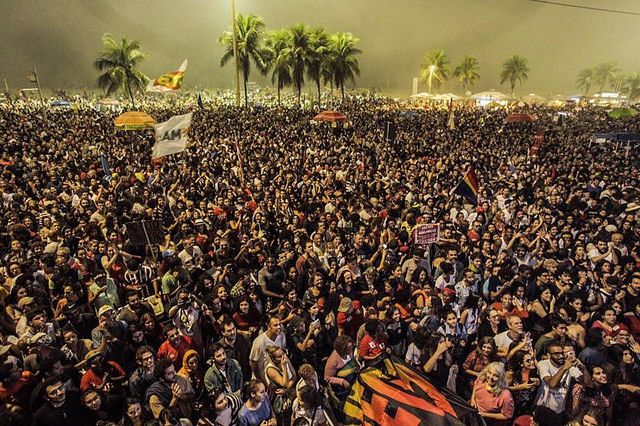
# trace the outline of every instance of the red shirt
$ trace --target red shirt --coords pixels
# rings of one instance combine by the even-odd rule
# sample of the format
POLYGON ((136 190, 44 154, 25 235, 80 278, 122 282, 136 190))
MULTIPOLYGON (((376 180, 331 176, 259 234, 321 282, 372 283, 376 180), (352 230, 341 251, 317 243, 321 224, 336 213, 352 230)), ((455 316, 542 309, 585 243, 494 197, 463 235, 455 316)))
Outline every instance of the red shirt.
POLYGON ((157 357, 160 358, 167 358, 171 359, 176 369, 182 368, 182 362, 184 354, 189 350, 196 350, 196 348, 191 337, 182 335, 180 344, 176 347, 172 346, 168 340, 161 344, 158 350, 157 357))
POLYGON ((354 315, 360 309, 361 305, 359 301, 352 301, 352 310, 349 314, 342 312, 338 312, 336 318, 336 322, 338 329, 343 329, 345 335, 355 338, 358 330, 362 324, 362 320, 361 315, 354 315))
POLYGON ((385 347, 385 343, 383 342, 379 343, 367 334, 361 340, 359 346, 359 353, 358 353, 360 357, 376 357, 380 355, 384 351, 385 347))
MULTIPOLYGON (((95 373, 91 367, 82 377, 80 385, 80 390, 83 392, 88 389, 92 388, 96 388, 103 384, 103 378, 95 373)), ((106 371, 109 373, 111 377, 119 377, 125 375, 124 371, 120 365, 113 361, 106 361, 105 366, 106 371)))

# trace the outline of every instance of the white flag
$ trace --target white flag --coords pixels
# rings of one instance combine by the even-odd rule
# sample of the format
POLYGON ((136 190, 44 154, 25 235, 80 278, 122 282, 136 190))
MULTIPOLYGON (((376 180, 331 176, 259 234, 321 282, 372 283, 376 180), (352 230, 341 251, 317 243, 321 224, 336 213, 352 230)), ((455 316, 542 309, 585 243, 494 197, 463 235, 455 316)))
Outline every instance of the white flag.
POLYGON ((190 127, 193 113, 171 117, 168 121, 154 125, 155 137, 156 142, 152 149, 152 158, 157 158, 181 152, 185 150, 188 139, 188 131, 190 127))

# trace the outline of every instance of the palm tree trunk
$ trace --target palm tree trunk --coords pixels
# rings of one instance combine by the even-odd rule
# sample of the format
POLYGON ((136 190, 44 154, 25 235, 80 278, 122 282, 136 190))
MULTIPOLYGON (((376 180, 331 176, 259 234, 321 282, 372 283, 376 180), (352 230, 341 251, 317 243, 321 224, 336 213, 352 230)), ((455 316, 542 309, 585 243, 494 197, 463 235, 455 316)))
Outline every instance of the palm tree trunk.
POLYGON ((341 82, 340 87, 341 87, 342 101, 343 102, 344 102, 345 96, 344 86, 344 82, 341 82))
POLYGON ((279 105, 281 102, 281 85, 279 80, 278 79, 277 88, 277 99, 279 105))
POLYGON ((316 80, 318 95, 318 105, 321 105, 321 92, 320 79, 318 78, 317 82, 316 80))
POLYGON ((248 101, 247 84, 247 78, 244 78, 244 89, 245 105, 245 109, 248 105, 248 101))
POLYGON ((133 110, 136 110, 135 100, 134 99, 130 85, 128 81, 125 84, 131 101, 133 110))

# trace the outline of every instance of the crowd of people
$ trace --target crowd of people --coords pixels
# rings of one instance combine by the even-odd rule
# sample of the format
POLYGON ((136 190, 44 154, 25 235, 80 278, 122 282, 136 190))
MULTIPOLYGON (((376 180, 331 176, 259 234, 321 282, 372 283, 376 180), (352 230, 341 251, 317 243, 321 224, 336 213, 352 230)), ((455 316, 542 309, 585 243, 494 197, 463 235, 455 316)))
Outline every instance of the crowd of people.
MULTIPOLYGON (((640 223, 638 151, 609 143, 591 143, 596 132, 639 132, 637 119, 612 120, 603 108, 577 107, 559 121, 556 109, 524 108, 538 117, 534 123, 505 123, 506 111, 459 106, 452 110, 410 109, 386 99, 350 99, 339 107, 350 118, 348 127, 311 122, 314 112, 292 107, 196 106, 187 151, 152 162, 153 132, 114 132, 113 115, 85 108, 41 114, 36 104, 0 108, 1 215, 0 220, 0 425, 184 425, 215 426, 336 425, 345 422, 341 408, 359 371, 376 365, 383 357, 396 357, 424 373, 435 386, 452 389, 475 407, 488 425, 635 425, 640 414, 640 223), (164 238, 159 244, 143 245, 131 239, 131 222, 154 221, 164 238), (480 181, 475 199, 460 197, 454 189, 471 167, 480 181), (439 224, 439 239, 433 243, 419 244, 414 229, 433 222, 439 224), (398 126, 395 140, 386 140, 383 133, 387 121, 398 126), (535 153, 530 149, 537 134, 544 140, 535 153)), ((188 110, 182 103, 146 103, 142 107, 159 122, 188 110)))

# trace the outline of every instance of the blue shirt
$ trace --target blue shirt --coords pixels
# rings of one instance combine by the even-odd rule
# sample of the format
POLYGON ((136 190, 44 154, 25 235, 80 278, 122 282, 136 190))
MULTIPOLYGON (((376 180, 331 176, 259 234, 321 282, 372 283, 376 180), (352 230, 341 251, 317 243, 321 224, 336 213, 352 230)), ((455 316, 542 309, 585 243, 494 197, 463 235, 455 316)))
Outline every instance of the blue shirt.
POLYGON ((239 414, 240 426, 259 426, 263 421, 268 420, 271 416, 271 406, 268 398, 265 394, 265 398, 262 404, 259 408, 255 410, 251 410, 247 408, 245 403, 240 410, 239 414))

